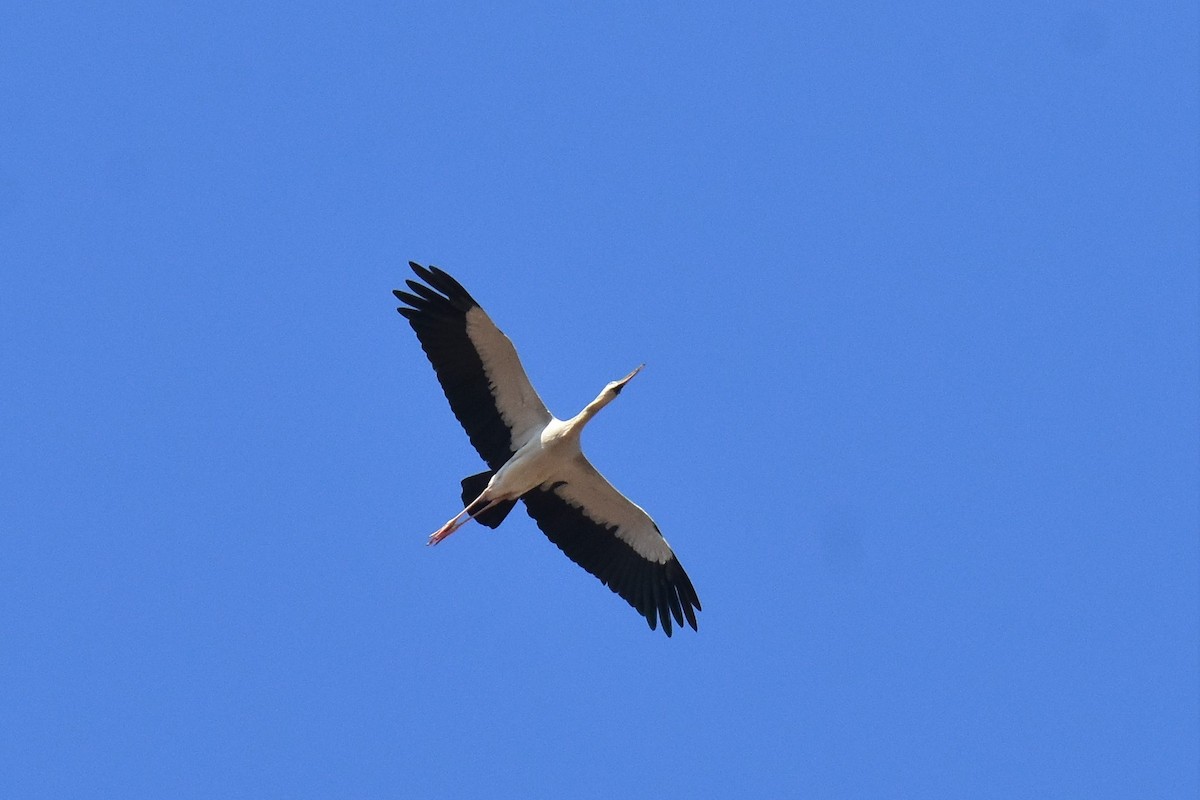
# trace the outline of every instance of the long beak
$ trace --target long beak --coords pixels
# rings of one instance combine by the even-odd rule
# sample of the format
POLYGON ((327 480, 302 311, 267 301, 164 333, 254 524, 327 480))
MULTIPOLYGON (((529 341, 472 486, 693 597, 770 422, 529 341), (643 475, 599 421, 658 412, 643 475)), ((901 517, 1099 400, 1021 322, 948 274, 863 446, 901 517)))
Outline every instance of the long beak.
POLYGON ((642 370, 645 366, 644 362, 636 368, 630 373, 619 381, 618 382, 622 387, 626 384, 642 370))

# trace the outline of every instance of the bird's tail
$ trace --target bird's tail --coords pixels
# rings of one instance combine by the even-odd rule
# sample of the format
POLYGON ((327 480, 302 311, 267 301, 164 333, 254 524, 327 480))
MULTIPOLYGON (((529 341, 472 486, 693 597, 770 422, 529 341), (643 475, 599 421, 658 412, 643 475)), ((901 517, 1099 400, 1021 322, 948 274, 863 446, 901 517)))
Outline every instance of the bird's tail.
POLYGON ((469 476, 461 481, 462 489, 462 501, 469 514, 479 523, 493 529, 497 528, 503 521, 515 505, 515 500, 503 501, 478 514, 472 514, 472 507, 486 488, 494 472, 490 470, 475 475, 469 476))

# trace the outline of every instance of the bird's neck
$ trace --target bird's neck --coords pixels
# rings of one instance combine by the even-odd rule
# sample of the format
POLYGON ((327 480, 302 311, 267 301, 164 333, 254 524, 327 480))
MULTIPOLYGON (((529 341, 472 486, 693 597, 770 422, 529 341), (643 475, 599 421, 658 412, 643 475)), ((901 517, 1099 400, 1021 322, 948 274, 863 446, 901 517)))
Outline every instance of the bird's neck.
POLYGON ((607 394, 602 392, 598 397, 587 405, 575 416, 567 421, 566 427, 571 435, 578 437, 585 425, 603 408, 613 399, 607 394))

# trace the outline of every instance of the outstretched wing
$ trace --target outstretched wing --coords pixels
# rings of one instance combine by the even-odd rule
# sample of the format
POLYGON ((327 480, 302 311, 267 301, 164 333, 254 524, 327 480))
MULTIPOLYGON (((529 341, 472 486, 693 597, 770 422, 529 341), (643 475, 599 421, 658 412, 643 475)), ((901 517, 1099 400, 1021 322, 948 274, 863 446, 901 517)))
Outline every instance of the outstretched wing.
POLYGON ((395 290, 395 296, 405 304, 397 309, 410 323, 434 369, 452 410, 480 455, 493 470, 498 470, 529 437, 542 430, 552 417, 530 382, 512 344, 465 289, 452 277, 436 267, 427 268, 410 261, 411 268, 424 283, 407 279, 406 284, 413 293, 395 290))
POLYGON ((692 583, 670 547, 646 512, 621 494, 580 454, 556 474, 554 481, 525 494, 522 498, 530 515, 546 536, 574 562, 599 579, 645 617, 652 630, 660 620, 666 635, 672 635, 672 619, 682 628, 685 618, 693 630, 697 629, 696 612, 702 608, 692 583))

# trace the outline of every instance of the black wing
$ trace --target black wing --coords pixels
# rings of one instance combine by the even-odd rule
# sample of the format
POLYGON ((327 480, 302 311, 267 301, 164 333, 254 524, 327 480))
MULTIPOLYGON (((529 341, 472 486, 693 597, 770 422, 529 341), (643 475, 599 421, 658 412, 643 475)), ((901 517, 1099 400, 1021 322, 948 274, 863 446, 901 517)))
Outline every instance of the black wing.
POLYGON ((541 431, 552 417, 530 382, 512 344, 465 289, 452 277, 436 267, 426 268, 410 261, 411 268, 425 283, 409 280, 405 282, 413 293, 395 290, 396 297, 406 304, 397 309, 410 323, 434 369, 452 410, 482 458, 494 470, 499 469, 530 436, 541 431))
POLYGON ((660 620, 667 637, 672 635, 672 619, 682 628, 685 619, 693 630, 697 629, 696 611, 701 609, 700 601, 688 576, 654 522, 643 510, 616 490, 581 454, 563 472, 553 484, 527 493, 522 497, 529 514, 548 538, 574 562, 599 579, 645 617, 652 630, 660 620))

